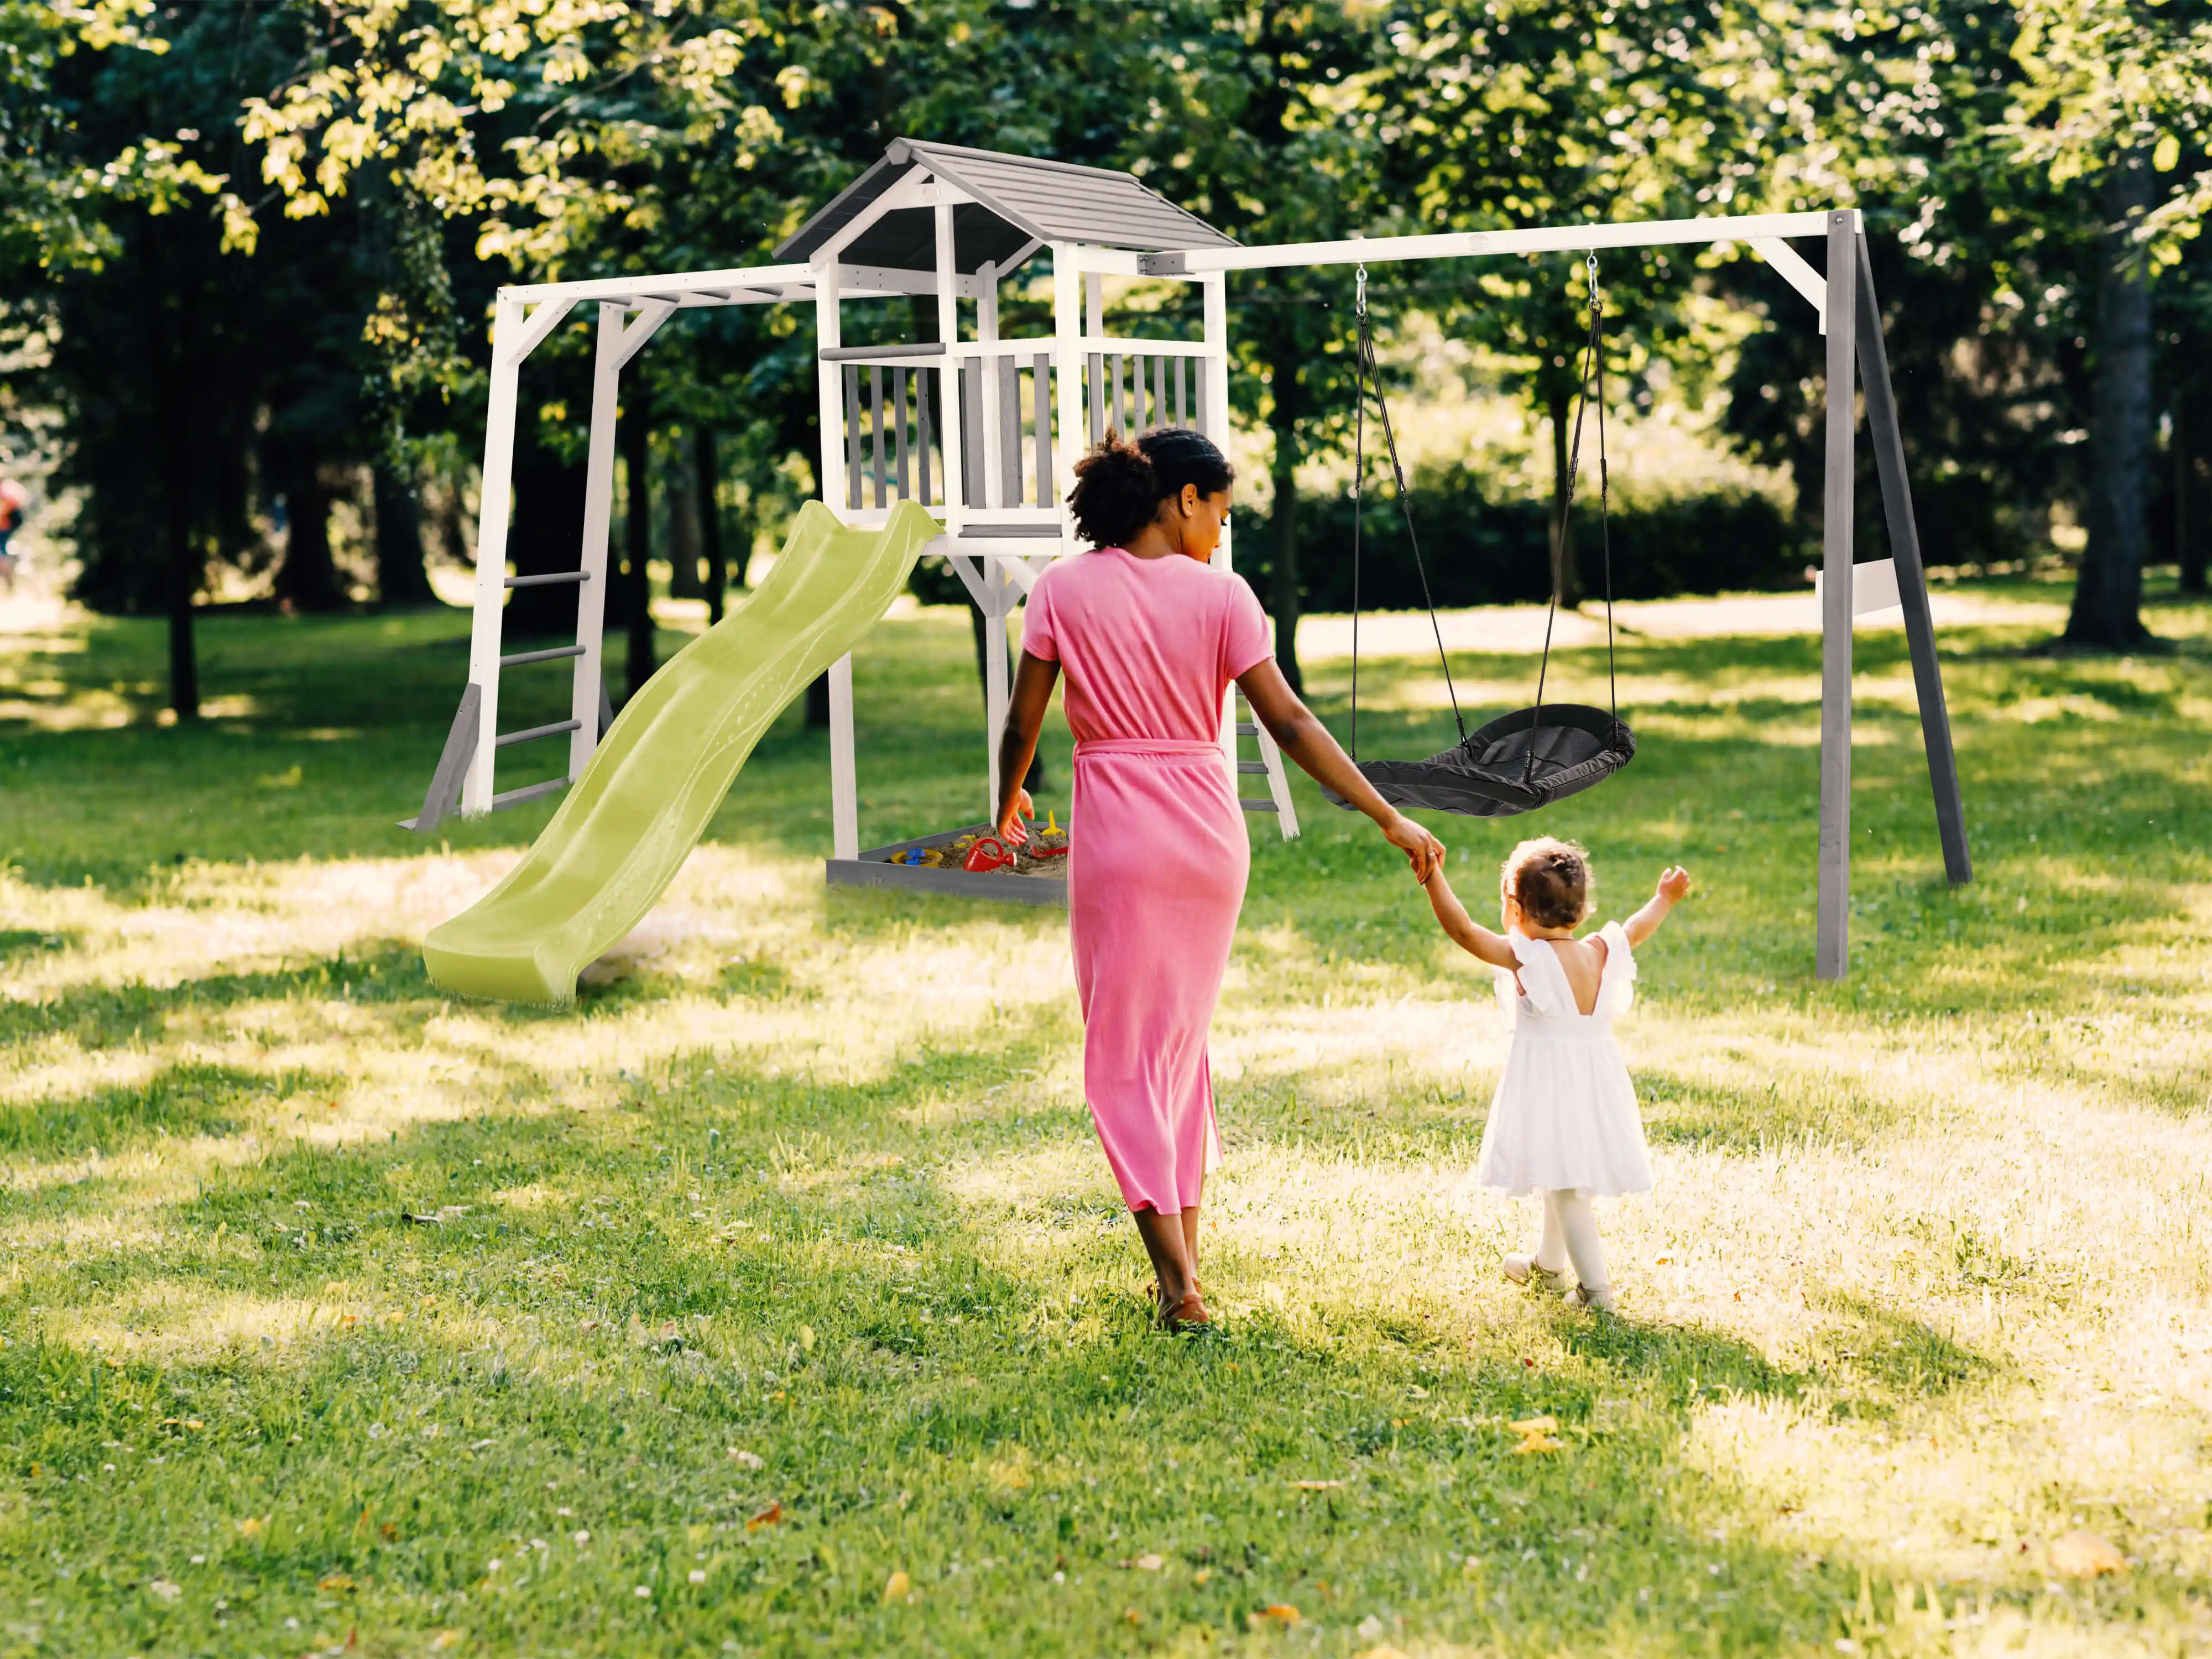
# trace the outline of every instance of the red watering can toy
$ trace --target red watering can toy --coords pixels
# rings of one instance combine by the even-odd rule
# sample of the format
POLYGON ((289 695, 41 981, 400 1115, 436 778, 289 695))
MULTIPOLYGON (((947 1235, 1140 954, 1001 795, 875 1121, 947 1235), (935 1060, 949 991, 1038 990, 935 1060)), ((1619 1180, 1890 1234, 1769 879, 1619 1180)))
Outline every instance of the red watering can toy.
POLYGON ((1015 860, 996 836, 984 836, 978 839, 967 851, 962 867, 969 872, 984 873, 1014 865, 1015 860))

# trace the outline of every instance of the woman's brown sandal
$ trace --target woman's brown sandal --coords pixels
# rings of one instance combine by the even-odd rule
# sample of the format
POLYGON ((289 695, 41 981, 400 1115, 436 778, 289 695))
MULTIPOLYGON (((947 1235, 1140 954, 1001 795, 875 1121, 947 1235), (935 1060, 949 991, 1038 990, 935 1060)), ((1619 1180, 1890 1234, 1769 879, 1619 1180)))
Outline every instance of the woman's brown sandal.
POLYGON ((1159 1316, 1162 1327, 1170 1332, 1203 1330, 1212 1328, 1212 1321, 1203 1303, 1200 1290, 1194 1285, 1170 1309, 1162 1306, 1159 1316))

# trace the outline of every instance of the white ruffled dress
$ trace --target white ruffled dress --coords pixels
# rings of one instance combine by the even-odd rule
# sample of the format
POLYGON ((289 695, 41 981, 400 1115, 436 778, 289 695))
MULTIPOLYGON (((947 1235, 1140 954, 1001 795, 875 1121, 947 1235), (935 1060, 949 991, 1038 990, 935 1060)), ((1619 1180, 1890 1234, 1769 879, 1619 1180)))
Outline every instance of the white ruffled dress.
POLYGON ((1519 963, 1519 988, 1512 973, 1498 975, 1498 995, 1514 1019, 1510 1050, 1483 1137, 1476 1176, 1480 1185, 1513 1195, 1566 1188, 1600 1197, 1650 1191, 1653 1182, 1634 1087, 1613 1037, 1611 1022, 1632 1005, 1636 968, 1630 943, 1621 925, 1612 921, 1601 931, 1607 954, 1593 1013, 1583 1015, 1552 945, 1515 931, 1508 936, 1519 963))

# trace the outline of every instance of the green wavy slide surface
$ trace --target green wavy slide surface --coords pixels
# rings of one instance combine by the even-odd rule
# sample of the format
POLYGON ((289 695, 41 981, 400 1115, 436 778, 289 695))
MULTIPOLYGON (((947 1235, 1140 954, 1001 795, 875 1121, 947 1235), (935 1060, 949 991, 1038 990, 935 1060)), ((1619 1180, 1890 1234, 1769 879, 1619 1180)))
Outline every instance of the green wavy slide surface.
POLYGON ((737 610, 672 658, 626 706, 540 836, 516 866, 473 906, 429 931, 422 948, 431 979, 452 992, 510 1000, 562 1004, 574 1000, 579 971, 629 932, 651 908, 678 870, 764 730, 795 696, 859 641, 903 588, 921 550, 940 527, 919 503, 901 502, 882 530, 844 529, 827 507, 816 501, 803 506, 771 574, 737 610))

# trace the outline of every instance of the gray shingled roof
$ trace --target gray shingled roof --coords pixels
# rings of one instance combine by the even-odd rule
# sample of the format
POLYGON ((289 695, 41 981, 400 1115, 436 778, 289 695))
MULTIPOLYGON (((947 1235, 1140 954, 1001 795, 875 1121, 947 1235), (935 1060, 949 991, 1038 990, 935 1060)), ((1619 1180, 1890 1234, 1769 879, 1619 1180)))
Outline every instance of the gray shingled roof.
MULTIPOLYGON (((775 251, 778 263, 805 261, 836 233, 863 216, 876 200, 913 170, 922 167, 976 198, 954 210, 954 239, 958 270, 973 274, 983 262, 1007 260, 1033 240, 1071 241, 1146 252, 1236 246, 1231 239, 1122 172, 902 138, 891 143, 882 159, 775 251)), ((935 267, 931 210, 915 208, 891 210, 861 232, 840 256, 844 264, 928 270, 935 267)))

